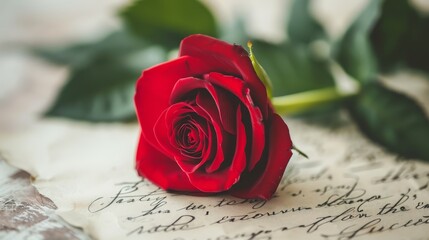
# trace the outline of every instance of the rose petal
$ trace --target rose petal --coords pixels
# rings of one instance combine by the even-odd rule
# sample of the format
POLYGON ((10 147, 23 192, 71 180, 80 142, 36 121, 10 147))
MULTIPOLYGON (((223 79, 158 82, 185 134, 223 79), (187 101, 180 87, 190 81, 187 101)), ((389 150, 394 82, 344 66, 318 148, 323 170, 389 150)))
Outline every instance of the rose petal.
POLYGON ((232 94, 221 93, 224 89, 217 88, 207 81, 206 80, 191 77, 180 79, 175 85, 171 95, 171 103, 179 101, 185 101, 182 97, 197 90, 201 90, 196 94, 196 103, 205 113, 198 112, 198 108, 194 109, 202 116, 208 116, 207 120, 212 123, 216 134, 216 149, 212 149, 215 153, 212 163, 206 166, 206 172, 214 172, 223 164, 225 157, 229 158, 232 154, 231 146, 234 142, 231 137, 230 133, 234 134, 236 132, 235 127, 235 123, 231 123, 233 112, 231 108, 232 107, 237 104, 237 100, 231 98, 232 94), (231 120, 224 120, 222 126, 232 128, 228 131, 224 131, 224 128, 220 128, 218 123, 223 122, 220 119, 219 114, 223 116, 226 119, 227 117, 231 120), (220 103, 225 104, 229 100, 229 106, 222 111, 220 103), (227 98, 221 100, 220 96, 227 98))
MULTIPOLYGON (((171 106, 164 110, 160 115, 158 119, 155 123, 153 127, 153 131, 155 136, 156 141, 159 143, 158 148, 163 154, 171 158, 172 158, 179 153, 176 147, 171 144, 169 137, 172 131, 172 122, 167 120, 167 114, 170 112, 185 111, 187 104, 185 103, 179 103, 171 106)), ((188 109, 188 112, 191 112, 191 109, 188 109)))
MULTIPOLYGON (((180 102, 172 105, 163 112, 153 128, 156 139, 159 143, 160 151, 170 158, 175 160, 181 169, 186 172, 194 172, 209 160, 211 160, 212 156, 219 151, 213 150, 214 145, 216 145, 216 140, 213 144, 211 138, 215 136, 213 126, 206 121, 202 122, 197 122, 191 119, 190 122, 194 123, 200 137, 200 145, 204 145, 197 147, 202 150, 199 158, 191 158, 190 156, 183 153, 183 149, 177 143, 177 135, 174 125, 187 114, 195 115, 202 114, 201 118, 208 119, 208 116, 205 116, 206 113, 197 106, 193 106, 184 102, 180 102)), ((222 142, 222 138, 218 141, 222 142)))
POLYGON ((188 191, 190 192, 199 191, 191 184, 186 175, 173 160, 166 156, 161 153, 151 146, 146 140, 142 134, 140 137, 138 149, 136 159, 136 168, 139 174, 140 175, 145 177, 152 182, 165 190, 188 191))
MULTIPOLYGON (((198 122, 192 118, 187 122, 182 124, 176 127, 177 135, 174 139, 176 144, 180 148, 183 153, 191 158, 196 159, 200 159, 203 148, 207 135, 204 130, 207 128, 207 124, 203 124, 204 126, 203 128, 200 124, 206 122, 204 121, 198 122)), ((172 136, 170 136, 170 141, 173 141, 172 136)))
POLYGON ((281 117, 276 114, 273 114, 272 122, 269 131, 269 136, 268 145, 269 147, 266 165, 259 165, 253 170, 255 171, 248 174, 236 185, 232 191, 232 195, 241 198, 251 198, 270 199, 276 190, 280 182, 286 167, 292 154, 291 147, 292 149, 292 141, 291 141, 288 128, 281 117))
MULTIPOLYGON (((210 139, 204 139, 202 144, 204 149, 201 153, 203 155, 197 158, 190 158, 189 156, 181 155, 176 155, 175 158, 176 161, 179 166, 184 172, 189 173, 195 172, 197 170, 203 165, 206 163, 212 150, 213 144, 208 140, 210 139)), ((207 130, 207 134, 211 137, 213 131, 214 131, 210 125, 207 130)))
POLYGON ((249 86, 252 91, 255 100, 261 109, 261 110, 265 119, 268 115, 268 102, 266 88, 258 77, 252 65, 249 57, 247 51, 238 45, 233 45, 205 35, 197 34, 188 37, 182 40, 179 51, 179 56, 190 56, 198 58, 205 62, 205 63, 211 67, 211 72, 219 72, 228 75, 233 75, 242 78, 249 86))
MULTIPOLYGON (((218 123, 219 121, 215 114, 213 116, 215 117, 210 116, 208 112, 197 105, 189 105, 189 107, 193 109, 193 111, 201 117, 205 118, 207 122, 206 121, 206 125, 208 130, 207 133, 205 146, 201 160, 195 167, 198 168, 204 164, 210 162, 218 162, 222 163, 224 159, 223 149, 222 145, 230 143, 230 135, 221 129, 218 123)), ((188 171, 184 169, 184 171, 188 172, 192 172, 197 169, 193 169, 193 171, 188 171)), ((210 166, 211 164, 207 165, 210 166)), ((197 96, 197 98, 200 93, 197 96)))
MULTIPOLYGON (((235 134, 235 122, 233 118, 229 117, 236 113, 234 111, 236 105, 234 105, 235 100, 222 91, 217 91, 215 87, 209 82, 205 80, 192 77, 188 77, 179 80, 175 85, 172 92, 170 99, 170 104, 184 100, 182 96, 187 96, 191 92, 197 89, 204 89, 210 94, 213 99, 214 106, 217 108, 217 113, 220 117, 220 122, 225 130, 232 134, 235 134)), ((215 117, 215 114, 211 115, 215 117)), ((210 112, 214 113, 214 111, 210 112)))
MULTIPOLYGON (((219 128, 217 122, 220 122, 218 114, 217 116, 218 111, 217 110, 216 105, 213 101, 213 99, 203 92, 200 92, 197 96, 196 103, 201 109, 205 111, 210 118, 211 119, 207 119, 212 122, 216 128, 217 140, 217 150, 215 156, 211 162, 206 165, 206 172, 211 173, 219 169, 219 167, 223 164, 225 159, 230 159, 234 152, 233 146, 234 142, 231 135, 219 128)), ((228 116, 233 116, 232 114, 228 116)), ((236 130, 233 131, 236 132, 236 130)))
POLYGON ((244 125, 242 122, 242 112, 240 106, 237 111, 236 117, 237 125, 237 133, 236 140, 235 153, 231 160, 231 165, 227 166, 223 169, 212 173, 208 173, 201 171, 196 171, 188 175, 190 181, 195 187, 204 192, 219 192, 229 190, 240 178, 241 173, 242 173, 246 166, 246 156, 245 152, 246 142, 246 133, 244 125))
POLYGON ((254 105, 250 92, 245 83, 236 77, 223 75, 218 73, 212 73, 205 75, 205 79, 206 79, 215 85, 228 90, 240 100, 247 108, 251 123, 251 135, 249 134, 251 138, 250 152, 248 168, 249 171, 253 169, 260 159, 264 150, 265 144, 265 127, 263 122, 263 118, 260 111, 258 107, 254 105))
POLYGON ((159 150, 161 150, 155 138, 152 128, 163 111, 170 106, 169 100, 172 89, 178 80, 185 77, 201 75, 209 70, 209 67, 204 64, 199 60, 188 56, 184 56, 168 62, 157 65, 144 71, 139 79, 138 79, 136 87, 136 93, 134 98, 137 115, 142 130, 142 134, 146 137, 147 141, 159 150))

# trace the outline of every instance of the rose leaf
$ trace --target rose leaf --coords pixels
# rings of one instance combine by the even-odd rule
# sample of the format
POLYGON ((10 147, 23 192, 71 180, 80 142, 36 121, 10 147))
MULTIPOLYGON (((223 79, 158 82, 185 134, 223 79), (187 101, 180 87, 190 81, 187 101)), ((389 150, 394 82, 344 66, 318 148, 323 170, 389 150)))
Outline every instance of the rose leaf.
POLYGON ((380 7, 380 0, 374 0, 369 2, 369 3, 347 30, 340 41, 336 45, 334 51, 338 62, 348 74, 357 80, 363 82, 371 80, 377 71, 377 65, 368 35, 379 15, 380 7))
POLYGON ((139 44, 133 44, 133 40, 125 38, 120 41, 113 41, 106 39, 100 42, 110 42, 103 47, 103 44, 94 43, 79 47, 80 51, 72 52, 77 47, 72 47, 56 54, 55 57, 70 65, 71 72, 65 86, 63 87, 51 108, 47 113, 48 116, 57 116, 90 121, 124 121, 135 119, 135 114, 133 100, 136 79, 140 76, 142 69, 146 68, 165 60, 165 52, 159 47, 150 47, 139 44), (90 52, 85 50, 93 48, 90 52), (72 53, 70 56, 66 53, 72 53))
POLYGON ((383 70, 390 70, 395 67, 404 65, 422 70, 429 71, 429 62, 428 64, 429 49, 427 45, 429 41, 429 16, 421 13, 411 5, 411 1, 398 0, 396 1, 384 1, 382 5, 382 13, 371 32, 370 37, 371 43, 378 60, 383 70))
POLYGON ((380 143, 392 151, 403 155, 407 157, 414 157, 429 161, 429 150, 428 146, 429 140, 429 119, 421 107, 410 98, 406 96, 388 89, 378 82, 374 82, 365 85, 363 90, 350 105, 349 109, 352 116, 357 122, 361 129, 372 139, 380 143))
POLYGON ((273 96, 280 96, 312 90, 335 86, 334 79, 329 69, 329 62, 325 59, 320 58, 309 48, 303 44, 285 43, 278 45, 276 45, 260 41, 253 41, 253 50, 258 57, 260 63, 269 75, 273 85, 273 96))
POLYGON ((32 49, 35 54, 43 58, 56 64, 65 65, 75 68, 83 67, 90 64, 93 59, 102 53, 109 57, 120 56, 126 55, 133 51, 146 47, 148 45, 128 32, 124 30, 113 32, 98 40, 87 42, 78 43, 74 45, 62 46, 53 46, 32 49))
POLYGON ((327 36, 322 26, 314 19, 309 10, 309 6, 310 0, 294 0, 291 7, 290 12, 290 16, 288 20, 287 31, 290 42, 309 44, 316 40, 323 39, 327 39, 327 36))
POLYGON ((215 19, 207 7, 199 1, 195 0, 138 0, 133 2, 130 6, 122 10, 120 14, 126 25, 128 27, 144 39, 163 46, 170 49, 176 48, 182 39, 189 35, 198 33, 217 37, 218 31, 215 19))

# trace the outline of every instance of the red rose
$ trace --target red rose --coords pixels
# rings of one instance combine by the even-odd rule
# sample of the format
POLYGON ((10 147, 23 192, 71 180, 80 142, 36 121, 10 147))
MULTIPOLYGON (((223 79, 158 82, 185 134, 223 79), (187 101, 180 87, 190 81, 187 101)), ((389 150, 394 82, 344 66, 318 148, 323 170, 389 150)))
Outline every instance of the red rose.
POLYGON ((236 197, 269 199, 277 188, 291 155, 292 145, 287 126, 279 115, 275 114, 267 95, 265 87, 255 72, 248 54, 241 46, 229 44, 204 35, 192 35, 182 41, 178 58, 147 69, 143 72, 136 85, 135 105, 141 128, 141 135, 136 158, 136 166, 138 173, 164 189, 176 191, 214 193, 227 191, 236 197))

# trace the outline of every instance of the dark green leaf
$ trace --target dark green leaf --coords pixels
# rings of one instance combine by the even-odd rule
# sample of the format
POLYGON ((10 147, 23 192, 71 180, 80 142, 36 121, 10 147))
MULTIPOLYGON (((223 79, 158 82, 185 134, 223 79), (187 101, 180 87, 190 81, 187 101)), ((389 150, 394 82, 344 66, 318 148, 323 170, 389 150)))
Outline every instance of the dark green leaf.
POLYGON ((288 35, 290 41, 300 43, 309 44, 314 41, 320 39, 327 39, 326 33, 323 28, 311 15, 309 10, 309 6, 310 0, 294 0, 290 12, 290 16, 287 29, 288 35))
POLYGON ((411 5, 410 1, 402 0, 389 1, 385 0, 382 6, 382 13, 380 18, 375 25, 370 36, 372 45, 380 64, 384 70, 388 70, 399 65, 406 65, 424 70, 429 71, 429 50, 428 46, 429 40, 429 16, 425 16, 421 14, 411 5))
POLYGON ((300 44, 287 43, 280 45, 274 45, 259 41, 254 41, 254 51, 260 63, 265 69, 273 84, 273 96, 279 96, 311 90, 334 86, 335 84, 333 77, 329 69, 328 61, 318 58, 307 46, 300 44))
POLYGON ((51 116, 58 116, 93 121, 104 121, 127 120, 133 118, 134 114, 132 98, 134 90, 134 83, 138 76, 138 72, 129 70, 120 65, 109 62, 101 62, 96 65, 88 67, 74 72, 66 86, 64 87, 55 104, 47 114, 51 116))
POLYGON ((92 59, 102 54, 106 55, 106 57, 119 57, 128 54, 136 49, 144 48, 147 44, 133 36, 127 32, 122 30, 122 31, 113 32, 104 38, 98 41, 86 43, 81 43, 70 46, 62 46, 39 49, 35 49, 34 52, 38 55, 57 64, 62 64, 77 68, 89 65, 93 61, 92 59))
POLYGON ((429 160, 429 150, 428 146, 429 140, 429 120, 422 109, 413 100, 408 97, 388 89, 377 82, 373 82, 366 85, 362 92, 357 98, 354 103, 350 108, 352 116, 356 119, 361 128, 374 140, 382 144, 394 152, 410 157, 414 157, 429 160))
MULTIPOLYGON (((135 118, 133 99, 135 83, 140 74, 143 69, 165 60, 165 53, 162 49, 154 47, 148 48, 144 48, 139 44, 133 45, 133 40, 129 39, 128 44, 125 36, 121 36, 124 37, 123 41, 114 41, 104 47, 105 41, 101 44, 93 43, 93 49, 89 52, 82 50, 82 57, 77 53, 67 60, 73 62, 82 59, 86 59, 82 62, 72 65, 70 78, 67 83, 63 88, 51 109, 49 110, 48 115, 53 116, 59 116, 92 121, 110 121, 127 120, 135 118)), ((86 49, 92 49, 88 45, 86 49)), ((65 53, 72 52, 70 49, 65 53)), ((65 59, 70 55, 65 55, 65 59)))
POLYGON ((336 58, 340 64, 349 75, 362 82, 367 81, 373 77, 377 71, 377 67, 373 51, 369 39, 368 35, 379 15, 380 7, 380 0, 372 0, 361 13, 345 33, 336 48, 336 58))
POLYGON ((134 2, 131 6, 123 10, 121 14, 127 26, 139 35, 146 39, 150 40, 154 43, 161 44, 168 48, 177 48, 181 40, 188 35, 198 33, 204 34, 217 37, 217 28, 215 20, 210 11, 200 2, 196 0, 139 0, 134 2))

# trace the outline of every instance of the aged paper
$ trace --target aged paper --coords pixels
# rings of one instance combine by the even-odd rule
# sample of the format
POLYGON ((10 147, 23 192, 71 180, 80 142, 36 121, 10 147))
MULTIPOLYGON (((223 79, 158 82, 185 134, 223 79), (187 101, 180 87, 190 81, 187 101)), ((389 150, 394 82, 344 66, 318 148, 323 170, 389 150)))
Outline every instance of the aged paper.
POLYGON ((11 166, 6 163, 0 154, 0 239, 5 240, 32 239, 56 239, 60 238, 64 240, 89 240, 88 236, 82 232, 66 223, 54 212, 56 208, 55 204, 49 199, 40 194, 31 183, 31 176, 27 173, 11 166))
POLYGON ((311 157, 307 160, 295 154, 273 199, 269 201, 236 199, 227 195, 200 197, 165 192, 137 176, 134 170, 134 153, 139 132, 137 125, 76 123, 62 120, 42 120, 29 129, 0 136, 0 150, 10 163, 28 171, 35 177, 34 184, 40 192, 51 199, 58 207, 57 213, 70 223, 83 228, 92 238, 100 239, 250 239, 429 239, 429 165, 418 161, 400 158, 384 151, 364 138, 350 121, 345 118, 324 125, 295 119, 287 119, 295 143, 311 157))
MULTIPOLYGON (((15 88, 19 78, 23 90, 17 97, 0 103, 0 121, 7 130, 18 124, 10 133, 0 132, 0 153, 13 165, 28 171, 34 178, 34 185, 58 206, 57 213, 70 223, 81 227, 95 239, 331 239, 429 239, 429 165, 421 162, 399 158, 382 150, 362 137, 349 120, 341 121, 328 127, 292 119, 287 120, 295 143, 311 157, 308 161, 295 155, 286 171, 283 181, 274 198, 268 202, 256 200, 240 200, 226 195, 206 197, 194 197, 164 192, 137 176, 134 170, 134 154, 139 132, 137 125, 96 125, 57 120, 40 120, 30 127, 19 122, 31 122, 48 104, 51 92, 63 82, 55 80, 65 74, 64 69, 52 69, 40 63, 27 62, 28 56, 23 56, 21 52, 5 47, 2 51, 2 93, 15 88)), ((108 16, 124 1, 83 1, 62 5, 67 1, 24 2, 10 0, 4 3, 1 25, 0 43, 39 43, 43 44, 56 43, 105 30, 102 26, 115 25, 108 16), (60 15, 68 21, 55 21, 60 15)), ((219 18, 223 20, 243 12, 252 33, 256 36, 278 41, 284 38, 283 18, 287 15, 283 4, 291 1, 273 0, 269 1, 245 0, 228 1, 204 0, 218 10, 219 18), (230 9, 229 16, 224 15, 230 9)), ((368 0, 343 1, 339 0, 312 1, 312 12, 324 25, 331 37, 338 38, 368 0)), ((417 90, 427 99, 427 89, 414 84, 413 94, 417 90)), ((425 0, 412 0, 416 5, 423 6, 425 0)), ((404 85, 411 86, 408 75, 404 85)), ((0 172, 10 171, 2 165, 0 172)), ((429 104, 421 104, 427 111, 429 104)), ((9 185, 13 188, 23 186, 9 185)), ((419 101, 425 98, 415 98, 419 101)))

